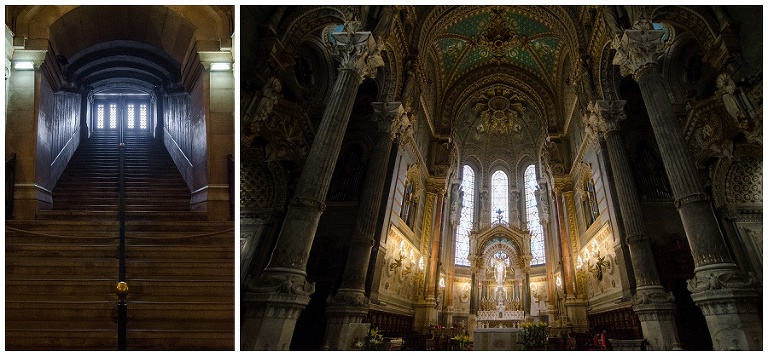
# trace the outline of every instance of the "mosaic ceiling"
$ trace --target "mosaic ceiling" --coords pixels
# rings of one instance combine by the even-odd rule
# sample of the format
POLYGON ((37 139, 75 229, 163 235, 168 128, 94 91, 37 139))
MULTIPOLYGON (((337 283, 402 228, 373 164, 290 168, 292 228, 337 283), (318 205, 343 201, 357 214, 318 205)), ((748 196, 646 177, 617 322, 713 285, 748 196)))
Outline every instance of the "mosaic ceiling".
POLYGON ((561 47, 561 40, 543 21, 527 16, 511 12, 512 7, 491 7, 479 12, 468 13, 456 22, 448 26, 437 38, 435 43, 442 71, 449 82, 481 66, 506 63, 519 66, 541 77, 551 79, 555 68, 556 59, 561 47))

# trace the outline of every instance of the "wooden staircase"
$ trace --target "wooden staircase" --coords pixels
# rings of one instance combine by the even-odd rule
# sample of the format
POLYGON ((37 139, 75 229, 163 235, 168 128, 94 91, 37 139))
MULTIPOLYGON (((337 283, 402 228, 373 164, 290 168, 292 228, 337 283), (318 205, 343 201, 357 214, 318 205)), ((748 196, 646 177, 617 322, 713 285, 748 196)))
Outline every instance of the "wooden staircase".
MULTIPOLYGON (((116 150, 117 140, 105 135, 83 143, 73 157, 54 191, 54 210, 38 212, 37 220, 6 220, 6 350, 117 350, 117 301, 119 225, 117 219, 117 177, 117 169, 109 166, 118 159, 109 150, 116 150)), ((126 156, 135 147, 127 159, 126 182, 136 193, 127 197, 126 230, 126 281, 129 285, 127 335, 127 350, 234 350, 234 234, 232 221, 206 221, 206 213, 189 211, 189 192, 165 149, 158 151, 153 140, 132 143, 126 138, 126 156)))

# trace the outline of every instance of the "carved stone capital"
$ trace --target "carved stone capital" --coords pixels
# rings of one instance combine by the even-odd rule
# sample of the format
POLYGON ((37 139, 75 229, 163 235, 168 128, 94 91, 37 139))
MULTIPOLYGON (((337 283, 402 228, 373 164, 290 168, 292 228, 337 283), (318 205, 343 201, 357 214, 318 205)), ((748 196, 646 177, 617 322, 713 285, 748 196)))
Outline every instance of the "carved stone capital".
POLYGON ((371 33, 367 31, 357 31, 361 26, 359 22, 353 21, 345 24, 341 31, 336 31, 330 30, 326 39, 326 45, 331 49, 331 54, 339 59, 340 63, 339 70, 349 70, 353 71, 359 75, 361 82, 364 77, 376 78, 377 68, 384 65, 380 52, 379 46, 371 33))
POLYGON ((627 118, 626 114, 623 109, 626 102, 626 100, 597 100, 591 105, 598 121, 598 126, 600 129, 600 133, 604 136, 611 132, 620 129, 619 122, 627 118))
POLYGON ((646 68, 657 65, 656 60, 658 56, 665 49, 665 44, 661 41, 664 31, 653 29, 653 23, 648 19, 642 18, 636 22, 632 29, 625 30, 621 40, 617 42, 612 42, 612 46, 616 51, 613 61, 613 65, 619 65, 621 74, 625 76, 630 75, 636 75, 646 68))
POLYGON ((375 114, 372 118, 377 125, 378 132, 389 135, 392 140, 405 129, 402 127, 407 124, 404 121, 408 121, 407 126, 411 126, 405 114, 405 110, 400 102, 374 102, 370 104, 373 106, 375 114))

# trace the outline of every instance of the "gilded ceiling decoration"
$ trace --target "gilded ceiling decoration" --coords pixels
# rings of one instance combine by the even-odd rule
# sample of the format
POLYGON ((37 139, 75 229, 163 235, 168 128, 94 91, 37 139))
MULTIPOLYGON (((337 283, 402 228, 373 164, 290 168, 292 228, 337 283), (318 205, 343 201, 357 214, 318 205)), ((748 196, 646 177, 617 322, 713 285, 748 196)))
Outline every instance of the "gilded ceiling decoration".
POLYGON ((478 96, 472 109, 479 114, 479 122, 475 128, 479 134, 487 133, 494 135, 503 135, 520 132, 521 127, 520 120, 524 114, 525 106, 520 96, 508 88, 496 87, 487 90, 478 96))
POLYGON ((529 16, 513 12, 514 7, 490 7, 478 12, 468 12, 454 24, 450 24, 444 32, 437 37, 436 46, 442 70, 449 82, 472 70, 485 65, 512 64, 523 68, 539 76, 550 78, 554 75, 556 59, 561 47, 560 38, 542 21, 529 16))

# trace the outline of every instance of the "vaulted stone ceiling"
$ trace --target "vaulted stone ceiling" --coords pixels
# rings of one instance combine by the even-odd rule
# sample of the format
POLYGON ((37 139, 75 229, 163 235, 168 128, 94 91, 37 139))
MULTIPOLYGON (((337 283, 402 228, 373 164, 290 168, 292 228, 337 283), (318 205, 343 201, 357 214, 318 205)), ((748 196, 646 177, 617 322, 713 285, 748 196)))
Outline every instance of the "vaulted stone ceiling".
POLYGON ((444 33, 437 36, 435 44, 440 59, 442 72, 448 82, 480 66, 507 63, 520 67, 546 78, 552 78, 554 63, 560 49, 560 38, 545 24, 527 15, 512 12, 502 7, 478 8, 459 17, 457 23, 445 22, 444 33))
POLYGON ((435 111, 435 127, 440 134, 453 136, 467 150, 481 152, 486 156, 509 157, 510 152, 533 155, 548 132, 557 132, 563 130, 563 86, 572 71, 570 59, 580 44, 572 16, 573 8, 557 6, 440 6, 430 11, 424 20, 419 44, 422 51, 426 50, 424 69, 428 78, 433 78, 427 101, 435 111))
POLYGON ((140 82, 151 87, 175 88, 181 85, 182 70, 196 50, 205 50, 202 46, 213 44, 213 50, 218 50, 219 41, 228 39, 233 30, 234 22, 225 21, 233 16, 233 8, 225 6, 137 6, 123 5, 106 7, 102 6, 62 6, 10 6, 9 11, 17 15, 13 28, 14 35, 31 40, 48 39, 57 56, 66 82, 73 87, 98 86, 115 79, 140 82), (137 23, 144 25, 140 26, 131 25, 137 23))

